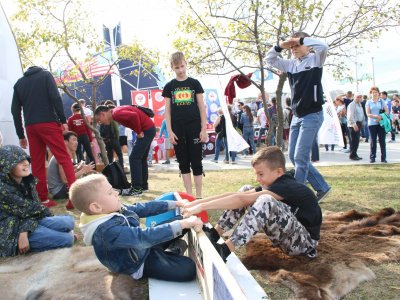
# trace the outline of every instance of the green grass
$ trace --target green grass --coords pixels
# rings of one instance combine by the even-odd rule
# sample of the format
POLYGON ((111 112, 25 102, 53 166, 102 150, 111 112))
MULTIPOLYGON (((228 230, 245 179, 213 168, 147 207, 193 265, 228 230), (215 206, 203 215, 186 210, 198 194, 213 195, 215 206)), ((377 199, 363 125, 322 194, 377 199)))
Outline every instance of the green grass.
MULTIPOLYGON (((332 188, 332 192, 321 205, 322 209, 336 212, 354 209, 369 212, 378 210, 384 207, 392 207, 396 210, 400 210, 400 164, 381 165, 339 166, 318 168, 332 188)), ((396 262, 371 267, 377 276, 375 281, 362 284, 344 299, 398 299, 400 292, 400 264, 396 262)), ((237 191, 243 184, 255 184, 253 171, 249 170, 226 170, 222 171, 208 171, 203 180, 203 197, 230 191, 237 191)), ((175 173, 157 173, 150 171, 149 183, 151 192, 145 194, 140 200, 151 200, 163 193, 170 191, 183 191, 182 179, 175 173)), ((271 299, 288 299, 294 297, 292 292, 282 285, 269 283, 266 277, 262 272, 252 271, 252 273, 271 299)), ((223 211, 209 211, 210 220, 214 225, 223 211)), ((65 213, 65 207, 60 205, 52 210, 56 213, 65 213)), ((134 203, 138 198, 125 198, 125 203, 134 203)), ((79 213, 75 210, 71 212, 78 221, 79 213)))

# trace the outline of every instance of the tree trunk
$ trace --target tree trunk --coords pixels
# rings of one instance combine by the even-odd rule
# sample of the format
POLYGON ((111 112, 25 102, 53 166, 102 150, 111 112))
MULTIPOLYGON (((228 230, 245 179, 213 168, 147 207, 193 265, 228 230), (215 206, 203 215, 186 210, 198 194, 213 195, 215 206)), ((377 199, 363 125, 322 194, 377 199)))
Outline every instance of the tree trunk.
POLYGON ((287 78, 287 73, 282 73, 279 77, 279 81, 277 87, 276 93, 277 103, 278 123, 278 129, 277 127, 276 138, 278 148, 283 146, 282 138, 283 136, 283 127, 284 119, 283 115, 282 98, 282 92, 284 84, 287 78))

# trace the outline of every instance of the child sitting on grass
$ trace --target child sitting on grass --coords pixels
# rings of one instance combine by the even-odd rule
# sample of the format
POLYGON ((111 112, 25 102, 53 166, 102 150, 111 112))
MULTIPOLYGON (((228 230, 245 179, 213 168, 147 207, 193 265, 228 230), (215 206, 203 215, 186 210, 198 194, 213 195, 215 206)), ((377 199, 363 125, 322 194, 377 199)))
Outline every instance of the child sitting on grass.
POLYGON ((182 255, 184 251, 172 251, 180 249, 171 249, 170 244, 181 236, 183 229, 202 225, 201 221, 195 217, 174 221, 154 227, 142 229, 140 225, 140 218, 159 214, 183 206, 184 201, 154 201, 126 206, 121 204, 118 195, 118 191, 114 190, 105 177, 99 174, 92 174, 77 180, 70 189, 70 197, 75 207, 82 212, 79 226, 84 236, 84 240, 87 245, 93 245, 96 255, 100 262, 113 272, 127 274, 136 279, 147 277, 169 281, 192 281, 196 276, 196 270, 195 263, 189 258, 182 255))
MULTIPOLYGON (((229 254, 237 248, 249 242, 256 233, 263 231, 275 246, 280 247, 287 255, 306 255, 311 258, 316 257, 316 250, 320 236, 320 228, 322 221, 322 214, 315 195, 308 187, 295 180, 293 176, 285 172, 285 159, 281 150, 277 147, 267 147, 259 150, 252 160, 252 166, 256 174, 256 179, 260 186, 255 188, 248 186, 242 187, 239 193, 229 193, 197 200, 186 204, 184 211, 184 217, 196 214, 204 210, 217 209, 226 209, 215 227, 207 231, 206 233, 225 262, 229 254), (238 223, 231 237, 223 244, 217 243, 222 233, 234 227, 238 223)), ((204 230, 209 229, 204 226, 204 230)))
POLYGON ((18 253, 23 254, 30 252, 35 252, 64 247, 71 247, 74 242, 74 236, 73 232, 74 224, 74 219, 70 216, 66 215, 62 216, 53 216, 49 209, 41 204, 36 188, 37 180, 30 172, 30 157, 20 147, 12 145, 6 145, 0 149, 0 257, 17 255, 18 253))

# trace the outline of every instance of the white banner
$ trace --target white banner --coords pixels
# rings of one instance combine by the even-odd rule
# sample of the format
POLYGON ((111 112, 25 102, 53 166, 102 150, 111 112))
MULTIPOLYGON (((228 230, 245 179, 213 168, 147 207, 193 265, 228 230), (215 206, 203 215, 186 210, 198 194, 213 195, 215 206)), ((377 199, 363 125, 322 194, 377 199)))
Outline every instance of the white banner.
POLYGON ((243 138, 235 129, 233 126, 231 118, 228 109, 227 105, 226 100, 221 100, 220 103, 226 122, 226 131, 229 151, 234 151, 239 152, 244 150, 245 149, 250 148, 248 144, 243 138))
POLYGON ((0 55, 2 62, 0 65, 0 101, 2 108, 0 111, 0 130, 3 136, 3 145, 12 144, 19 145, 19 141, 15 129, 11 112, 11 105, 13 93, 13 87, 16 82, 23 74, 17 46, 15 40, 3 9, 0 3, 0 55))
MULTIPOLYGON (((333 104, 333 101, 328 91, 325 94, 327 101, 323 106, 324 120, 318 134, 318 143, 323 144, 344 146, 343 138, 340 124, 339 119, 337 115, 336 110, 333 104)), ((323 87, 328 87, 325 83, 323 87)), ((329 90, 324 88, 325 92, 329 90)))

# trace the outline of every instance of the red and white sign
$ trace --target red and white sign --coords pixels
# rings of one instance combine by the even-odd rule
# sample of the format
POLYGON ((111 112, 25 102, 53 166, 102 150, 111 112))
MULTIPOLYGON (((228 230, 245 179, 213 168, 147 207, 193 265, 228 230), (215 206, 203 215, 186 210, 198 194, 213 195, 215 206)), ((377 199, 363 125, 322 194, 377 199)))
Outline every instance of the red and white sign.
POLYGON ((153 110, 155 115, 154 118, 154 122, 156 127, 161 127, 162 122, 164 118, 165 108, 165 100, 163 96, 162 95, 162 90, 151 90, 150 93, 151 93, 152 107, 153 110))
MULTIPOLYGON (((131 96, 132 104, 134 105, 138 105, 146 107, 149 107, 148 91, 147 90, 145 91, 131 91, 131 96)), ((151 106, 150 108, 152 108, 151 106)))

